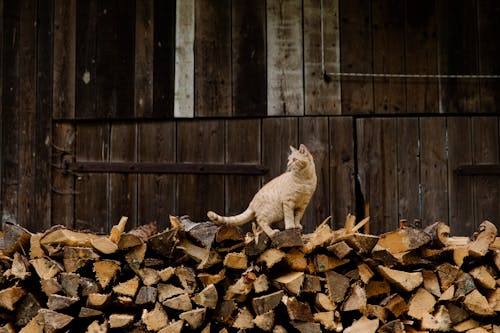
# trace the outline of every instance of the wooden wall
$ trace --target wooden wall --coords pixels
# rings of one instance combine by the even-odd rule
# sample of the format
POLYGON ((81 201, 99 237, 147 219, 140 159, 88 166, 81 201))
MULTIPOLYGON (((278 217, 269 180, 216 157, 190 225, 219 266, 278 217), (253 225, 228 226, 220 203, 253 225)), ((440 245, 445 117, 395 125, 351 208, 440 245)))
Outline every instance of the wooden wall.
POLYGON ((420 219, 424 225, 440 218, 450 223, 454 234, 470 235, 484 218, 500 224, 500 175, 459 176, 455 171, 461 165, 500 164, 500 118, 496 106, 500 96, 500 79, 460 79, 323 76, 323 68, 328 72, 435 74, 500 74, 499 56, 500 2, 493 0, 261 0, 244 1, 226 0, 0 0, 0 113, 1 143, 0 186, 2 221, 16 221, 35 231, 57 224, 106 231, 123 215, 129 215, 132 226, 155 219, 165 226, 169 214, 188 214, 200 221, 209 208, 232 215, 242 210, 261 185, 284 170, 289 146, 304 143, 314 152, 319 180, 318 189, 303 220, 308 231, 332 214, 335 226, 341 226, 348 212, 372 216, 371 231, 376 233, 396 227, 399 219, 420 219), (271 170, 264 176, 85 173, 63 173, 62 161, 247 163, 260 164, 271 170))

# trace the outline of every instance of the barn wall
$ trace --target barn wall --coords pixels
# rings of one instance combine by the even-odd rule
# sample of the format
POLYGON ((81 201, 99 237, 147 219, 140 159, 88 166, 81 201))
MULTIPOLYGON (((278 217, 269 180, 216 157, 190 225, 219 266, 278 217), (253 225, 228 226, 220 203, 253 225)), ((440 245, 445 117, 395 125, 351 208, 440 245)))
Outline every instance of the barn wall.
POLYGON ((314 152, 319 180, 318 188, 303 221, 308 231, 331 214, 336 227, 341 226, 347 213, 370 214, 372 233, 394 228, 400 219, 420 219, 425 226, 438 218, 449 222, 455 234, 471 234, 484 218, 500 223, 500 179, 498 175, 457 175, 459 165, 500 164, 499 112, 496 107, 500 94, 499 79, 339 76, 336 72, 431 74, 500 74, 498 43, 500 4, 493 0, 373 0, 288 0, 274 1, 188 0, 167 1, 125 0, 0 0, 0 78, 1 170, 0 185, 2 220, 16 221, 35 231, 56 224, 106 231, 123 215, 129 215, 131 226, 155 220, 165 225, 169 214, 188 214, 201 221, 209 208, 232 215, 244 208, 259 186, 284 170, 289 146, 304 143, 314 152), (62 161, 145 162, 252 163, 270 168, 265 176, 86 173, 64 173, 62 161))

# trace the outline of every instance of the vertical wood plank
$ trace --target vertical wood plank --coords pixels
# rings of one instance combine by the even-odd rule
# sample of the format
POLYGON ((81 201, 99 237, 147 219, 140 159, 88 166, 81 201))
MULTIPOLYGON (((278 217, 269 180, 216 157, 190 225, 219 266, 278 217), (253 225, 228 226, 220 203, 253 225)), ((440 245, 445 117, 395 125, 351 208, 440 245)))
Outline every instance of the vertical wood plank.
POLYGON ((399 118, 396 120, 397 132, 397 136, 395 139, 397 143, 397 159, 398 213, 398 218, 412 221, 416 218, 421 218, 420 213, 420 202, 419 189, 420 185, 419 162, 419 125, 418 118, 410 117, 412 118, 399 118))
POLYGON ((264 118, 262 126, 262 162, 265 167, 269 168, 269 172, 263 176, 263 183, 265 183, 286 171, 287 159, 290 152, 290 145, 297 147, 298 145, 298 118, 264 118))
MULTIPOLYGON (((372 23, 373 45, 373 67, 375 73, 402 73, 405 71, 404 54, 404 2, 399 0, 389 0, 385 1, 374 1, 372 7, 372 23)), ((377 114, 384 114, 391 113, 395 114, 406 113, 405 79, 397 78, 374 78, 374 112, 377 114)))
MULTIPOLYGON (((3 47, 0 51, 0 154, 2 153, 3 149, 2 150, 3 144, 2 146, 3 134, 3 114, 4 110, 3 105, 3 92, 4 70, 4 25, 4 4, 3 0, 0 0, 0 27, 2 27, 2 31, 0 34, 0 45, 3 47)), ((2 208, 2 203, 4 199, 3 196, 2 184, 3 178, 3 159, 0 155, 0 211, 2 208)))
POLYGON ((355 165, 354 136, 354 122, 352 117, 331 117, 329 121, 330 135, 330 179, 331 187, 330 194, 331 210, 334 226, 337 229, 343 227, 345 219, 348 214, 356 214, 355 177, 355 165))
POLYGON ((232 92, 231 85, 231 0, 196 0, 195 5, 195 73, 195 115, 200 117, 217 116, 230 116, 232 111, 231 104, 231 96, 232 92))
POLYGON ((341 113, 340 90, 340 77, 331 77, 327 79, 323 77, 323 70, 331 72, 338 72, 340 69, 340 38, 339 15, 339 0, 328 1, 314 0, 306 0, 304 3, 304 64, 305 114, 310 115, 328 115, 341 113), (324 67, 323 69, 322 56, 324 56, 324 67))
MULTIPOLYGON (((405 56, 406 72, 409 74, 437 74, 438 70, 438 64, 437 51, 438 47, 437 30, 437 16, 436 1, 432 0, 406 0, 405 56)), ((439 113, 439 103, 438 80, 430 78, 406 78, 406 111, 411 114, 420 113, 439 113)))
MULTIPOLYGON (((440 21, 439 28, 439 56, 440 62, 439 66, 441 74, 474 74, 478 72, 477 43, 477 26, 476 15, 471 15, 471 13, 476 13, 476 0, 443 0, 438 3, 440 21)), ((478 112, 479 108, 479 85, 477 80, 449 79, 444 79, 439 81, 440 85, 440 113, 465 113, 478 112)))
POLYGON ((75 115, 76 66, 76 6, 77 8, 76 0, 55 0, 54 11, 54 32, 53 63, 53 109, 52 114, 54 119, 73 119, 75 115))
MULTIPOLYGON (((127 227, 137 226, 137 174, 122 174, 116 173, 110 175, 110 184, 109 193, 110 197, 109 212, 108 228, 119 221, 122 216, 128 216, 127 227)), ((110 162, 135 162, 137 159, 136 153, 137 149, 136 139, 137 141, 137 127, 135 123, 114 123, 111 125, 110 144, 110 162)))
POLYGON ((38 28, 37 55, 37 94, 36 111, 35 142, 34 147, 36 156, 35 161, 35 202, 36 210, 33 218, 36 222, 39 230, 46 230, 51 224, 51 167, 49 162, 51 158, 52 122, 52 115, 53 105, 52 96, 53 78, 52 74, 53 54, 53 40, 54 0, 39 0, 38 5, 38 20, 36 26, 38 28))
MULTIPOLYGON (((341 58, 340 63, 342 72, 349 72, 372 73, 373 69, 372 61, 373 57, 372 52, 371 9, 371 2, 360 0, 340 0, 340 20, 341 26, 340 30, 341 36, 340 35, 341 46, 340 44, 341 58)), ((373 78, 345 77, 341 79, 342 91, 342 114, 364 114, 373 113, 373 78)))
POLYGON ((448 143, 448 175, 449 217, 449 224, 451 229, 451 233, 455 235, 472 235, 476 230, 474 223, 473 194, 473 181, 471 177, 465 176, 457 176, 454 172, 459 165, 472 165, 472 123, 470 117, 447 117, 448 143))
POLYGON ((75 155, 75 125, 68 123, 56 123, 53 127, 53 141, 52 164, 59 167, 53 168, 52 177, 52 206, 51 210, 52 216, 52 224, 60 224, 70 228, 74 228, 75 200, 75 183, 73 174, 64 174, 62 168, 62 162, 72 162, 75 155))
POLYGON ((370 232, 376 234, 396 228, 398 223, 396 217, 398 213, 397 208, 398 197, 397 196, 397 166, 396 153, 397 149, 396 144, 396 119, 386 118, 357 119, 357 144, 358 172, 365 203, 369 205, 370 219, 370 232))
MULTIPOLYGON (((80 0, 75 2, 77 7, 76 20, 76 92, 76 117, 81 119, 94 117, 96 113, 97 94, 96 87, 96 38, 97 32, 96 28, 97 22, 97 12, 98 0, 80 0)), ((68 80, 68 84, 72 83, 68 80)))
POLYGON ((447 172, 446 141, 446 119, 442 117, 435 118, 427 117, 425 118, 420 118, 420 130, 421 152, 420 166, 421 170, 422 198, 423 226, 431 224, 437 220, 448 221, 448 195, 447 172))
POLYGON ((2 222, 7 221, 15 222, 17 218, 18 209, 19 151, 18 135, 20 127, 19 111, 20 89, 19 74, 20 76, 20 43, 19 39, 20 17, 20 1, 6 1, 3 10, 4 15, 3 44, 2 50, 3 52, 3 91, 2 96, 3 100, 2 121, 2 152, 1 156, 2 174, 2 222))
MULTIPOLYGON (((497 41, 498 39, 498 31, 500 31, 500 22, 498 18, 500 14, 500 2, 492 0, 482 0, 477 2, 478 12, 477 10, 478 24, 479 48, 478 52, 479 70, 481 74, 500 74, 500 65, 498 60, 500 55, 500 46, 497 41)), ((480 80, 480 111, 483 113, 497 113, 497 107, 500 103, 500 95, 498 87, 498 79, 496 80, 480 80)))
MULTIPOLYGON (((154 104, 153 117, 157 118, 161 117, 166 118, 172 118, 174 115, 174 79, 175 75, 176 33, 176 1, 170 0, 168 1, 154 1, 154 69, 153 82, 154 80, 153 94, 154 104)), ((178 35, 185 32, 179 31, 178 35)), ((191 67, 191 75, 193 70, 191 67)))
POLYGON ((267 1, 267 48, 268 52, 267 63, 267 90, 268 110, 267 114, 271 116, 282 115, 304 115, 303 68, 302 0, 282 0, 280 1, 267 1))
MULTIPOLYGON (((226 143, 226 163, 252 163, 259 164, 261 159, 261 149, 260 145, 261 135, 261 123, 260 119, 241 119, 236 120, 226 120, 226 143)), ((260 187, 260 177, 247 175, 226 175, 225 190, 226 195, 225 204, 225 210, 227 215, 233 215, 238 214, 245 210, 253 197, 260 187)))
POLYGON ((189 118, 194 116, 194 47, 195 25, 195 0, 177 0, 176 4, 175 55, 174 116, 177 117, 189 118))
POLYGON ((135 105, 134 116, 139 118, 146 117, 151 117, 153 113, 153 90, 154 52, 154 2, 146 0, 136 0, 135 25, 135 72, 134 77, 135 81, 134 88, 134 103, 135 105))
MULTIPOLYGON (((175 214, 176 196, 176 175, 154 174, 143 174, 138 176, 138 219, 139 225, 153 221, 157 221, 161 228, 166 228, 169 214, 175 214)), ((159 122, 146 122, 138 124, 138 162, 175 162, 176 148, 176 139, 175 122, 170 122, 163 121, 159 122)))
MULTIPOLYGON (((473 137, 472 145, 473 153, 473 164, 499 164, 500 160, 499 131, 498 117, 472 117, 473 137)), ((498 226, 500 225, 500 181, 498 176, 476 176, 474 179, 475 221, 476 227, 485 220, 490 220, 498 226)))
MULTIPOLYGON (((187 121, 179 122, 177 126, 177 161, 182 162, 224 163, 224 121, 220 120, 187 121)), ((187 214, 196 221, 203 221, 207 220, 206 214, 208 210, 212 210, 223 213, 224 209, 224 176, 220 175, 179 175, 177 179, 178 203, 178 212, 180 215, 187 214)))
MULTIPOLYGON (((75 223, 74 225, 76 229, 87 229, 100 232, 108 232, 108 212, 109 193, 108 188, 109 174, 99 174, 85 173, 80 175, 76 178, 75 191, 75 223)), ((76 136, 75 145, 76 161, 109 161, 109 147, 110 131, 109 124, 103 124, 81 123, 76 126, 76 136)))
POLYGON ((36 17, 37 13, 36 2, 28 0, 22 0, 20 3, 20 26, 19 35, 15 37, 20 39, 20 52, 21 56, 19 62, 20 75, 19 96, 19 114, 19 167, 18 214, 18 223, 26 227, 30 230, 38 230, 37 222, 33 218, 36 210, 35 195, 35 158, 36 154, 35 147, 36 103, 36 84, 37 80, 36 65, 36 45, 37 47, 36 17))
POLYGON ((237 116, 263 116, 267 114, 267 89, 266 66, 266 9, 265 0, 255 0, 253 1, 232 1, 232 101, 232 115, 237 116))
POLYGON ((313 232, 320 223, 327 217, 331 215, 329 209, 330 198, 329 193, 330 181, 329 172, 330 168, 329 161, 329 126, 327 117, 299 117, 299 143, 306 145, 313 156, 315 164, 317 177, 317 188, 307 207, 301 222, 306 233, 313 232))
POLYGON ((134 49, 135 24, 130 22, 135 22, 135 0, 111 0, 100 2, 97 15, 97 36, 96 81, 97 105, 95 117, 99 119, 108 118, 120 119, 134 117, 134 49))

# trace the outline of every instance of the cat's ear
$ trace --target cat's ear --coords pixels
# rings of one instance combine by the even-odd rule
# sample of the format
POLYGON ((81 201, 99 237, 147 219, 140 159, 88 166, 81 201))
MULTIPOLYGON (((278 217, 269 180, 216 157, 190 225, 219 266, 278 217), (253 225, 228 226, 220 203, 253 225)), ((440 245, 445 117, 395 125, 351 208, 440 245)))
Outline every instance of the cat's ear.
POLYGON ((292 153, 295 152, 299 151, 294 147, 290 145, 290 149, 292 153))
POLYGON ((308 153, 308 151, 307 147, 303 144, 301 144, 299 148, 299 152, 303 154, 305 154, 307 151, 308 153))

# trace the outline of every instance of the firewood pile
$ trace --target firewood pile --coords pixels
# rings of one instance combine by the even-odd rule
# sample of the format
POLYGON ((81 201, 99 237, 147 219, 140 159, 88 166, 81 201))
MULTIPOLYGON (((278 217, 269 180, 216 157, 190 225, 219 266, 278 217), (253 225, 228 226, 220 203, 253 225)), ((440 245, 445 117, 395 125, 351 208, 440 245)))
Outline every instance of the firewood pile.
POLYGON ((208 222, 194 223, 187 217, 171 217, 168 229, 159 230, 155 224, 144 225, 125 232, 126 217, 113 227, 109 235, 97 235, 91 232, 73 231, 57 225, 43 233, 33 234, 17 225, 5 223, 0 260, 0 332, 161 332, 345 332, 500 332, 500 248, 496 227, 488 221, 483 222, 474 238, 449 236, 449 226, 440 221, 423 229, 408 225, 403 221, 397 230, 378 236, 361 233, 361 228, 369 222, 368 218, 356 223, 354 216, 348 216, 344 228, 332 231, 327 219, 312 233, 303 235, 299 229, 282 231, 272 238, 256 230, 243 234, 238 228, 218 225, 208 222))

